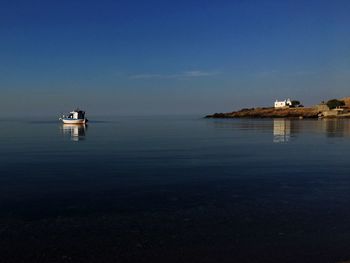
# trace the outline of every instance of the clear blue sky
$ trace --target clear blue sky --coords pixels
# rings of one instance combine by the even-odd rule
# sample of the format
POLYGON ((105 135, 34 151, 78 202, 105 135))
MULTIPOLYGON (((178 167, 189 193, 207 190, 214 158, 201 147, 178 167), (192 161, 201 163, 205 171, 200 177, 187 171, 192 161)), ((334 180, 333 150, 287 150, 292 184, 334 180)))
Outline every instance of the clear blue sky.
POLYGON ((166 114, 202 114, 229 111, 243 107, 272 105, 275 99, 289 97, 303 101, 306 106, 328 98, 350 96, 350 0, 323 0, 227 1, 130 1, 88 1, 84 0, 34 1, 1 0, 0 12, 0 116, 23 113, 27 115, 54 114, 69 110, 77 105, 94 114, 144 115, 161 113, 166 114))

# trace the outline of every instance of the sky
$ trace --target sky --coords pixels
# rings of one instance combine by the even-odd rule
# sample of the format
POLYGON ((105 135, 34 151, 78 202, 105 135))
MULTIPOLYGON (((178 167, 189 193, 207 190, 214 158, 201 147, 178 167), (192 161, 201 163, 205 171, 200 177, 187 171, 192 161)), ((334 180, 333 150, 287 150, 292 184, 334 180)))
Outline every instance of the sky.
POLYGON ((350 95, 350 1, 346 0, 266 0, 196 1, 190 0, 165 1, 125 1, 90 1, 86 0, 32 1, 0 0, 0 116, 24 115, 28 116, 55 115, 79 107, 94 115, 139 115, 196 114, 203 115, 216 112, 227 112, 245 107, 271 106, 276 99, 290 98, 300 100, 306 107, 331 98, 339 98, 350 95))

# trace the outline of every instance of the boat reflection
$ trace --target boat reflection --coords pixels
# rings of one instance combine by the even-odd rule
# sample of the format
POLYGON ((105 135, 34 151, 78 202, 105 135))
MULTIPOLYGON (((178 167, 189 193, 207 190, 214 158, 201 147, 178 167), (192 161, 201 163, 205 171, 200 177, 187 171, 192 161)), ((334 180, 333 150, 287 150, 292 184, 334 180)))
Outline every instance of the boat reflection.
POLYGON ((289 142, 291 134, 291 121, 287 119, 274 119, 273 122, 273 135, 274 137, 273 142, 276 143, 280 143, 289 142))
POLYGON ((63 124, 62 126, 62 130, 64 135, 70 135, 72 141, 76 141, 85 140, 86 133, 87 129, 87 125, 85 124, 63 124))

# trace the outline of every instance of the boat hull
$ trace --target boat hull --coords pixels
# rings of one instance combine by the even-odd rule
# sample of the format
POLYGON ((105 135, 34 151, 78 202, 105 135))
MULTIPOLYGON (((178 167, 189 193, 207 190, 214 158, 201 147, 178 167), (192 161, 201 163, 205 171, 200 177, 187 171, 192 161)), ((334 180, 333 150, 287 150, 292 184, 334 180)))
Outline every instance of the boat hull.
POLYGON ((87 123, 87 119, 68 119, 62 118, 64 119, 61 119, 64 124, 83 124, 87 123))

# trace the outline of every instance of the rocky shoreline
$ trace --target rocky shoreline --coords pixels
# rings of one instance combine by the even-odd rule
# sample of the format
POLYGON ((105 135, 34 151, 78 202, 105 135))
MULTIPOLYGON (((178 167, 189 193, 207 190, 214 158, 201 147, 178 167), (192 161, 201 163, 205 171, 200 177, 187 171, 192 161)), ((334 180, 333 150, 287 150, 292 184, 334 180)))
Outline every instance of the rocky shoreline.
POLYGON ((318 118, 320 111, 316 108, 282 108, 278 109, 272 107, 268 108, 256 108, 244 109, 237 111, 226 113, 216 113, 211 115, 207 115, 206 118, 318 118))
POLYGON ((350 97, 345 97, 341 99, 334 99, 309 107, 302 107, 299 101, 293 101, 298 103, 290 106, 282 107, 265 107, 247 108, 236 111, 224 113, 216 113, 209 115, 205 116, 205 118, 301 118, 299 119, 308 118, 350 118, 350 97))

